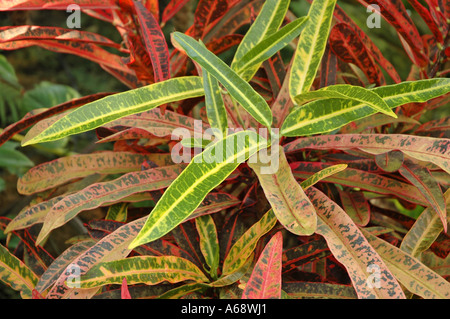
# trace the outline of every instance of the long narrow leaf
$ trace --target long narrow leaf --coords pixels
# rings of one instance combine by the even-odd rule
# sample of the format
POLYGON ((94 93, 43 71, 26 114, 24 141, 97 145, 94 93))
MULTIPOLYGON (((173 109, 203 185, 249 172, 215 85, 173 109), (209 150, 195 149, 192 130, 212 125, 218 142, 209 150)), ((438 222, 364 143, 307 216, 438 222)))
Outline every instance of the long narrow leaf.
POLYGON ((23 144, 23 146, 38 143, 60 139, 66 136, 88 131, 125 116, 142 112, 170 102, 177 101, 183 99, 201 96, 204 94, 202 82, 200 77, 179 77, 150 85, 145 87, 109 96, 85 105, 70 113, 56 122, 37 136, 23 144))
POLYGON ((336 4, 336 0, 315 0, 311 5, 308 14, 309 19, 299 39, 291 70, 289 84, 289 91, 291 98, 309 91, 314 80, 322 58, 326 45, 333 15, 334 8, 336 4))
POLYGON ((174 32, 173 38, 186 52, 189 56, 206 70, 220 82, 228 91, 231 96, 251 115, 260 123, 269 128, 272 123, 272 113, 265 99, 260 95, 245 81, 241 78, 227 65, 220 59, 192 38, 179 32, 174 32))
POLYGON ((174 228, 185 219, 194 211, 209 192, 217 186, 237 168, 241 162, 245 161, 250 156, 256 152, 261 148, 267 147, 267 142, 257 134, 251 131, 242 131, 229 135, 193 158, 191 162, 186 168, 164 193, 151 213, 143 229, 133 242, 131 247, 135 247, 147 242, 150 242, 162 236, 174 228))

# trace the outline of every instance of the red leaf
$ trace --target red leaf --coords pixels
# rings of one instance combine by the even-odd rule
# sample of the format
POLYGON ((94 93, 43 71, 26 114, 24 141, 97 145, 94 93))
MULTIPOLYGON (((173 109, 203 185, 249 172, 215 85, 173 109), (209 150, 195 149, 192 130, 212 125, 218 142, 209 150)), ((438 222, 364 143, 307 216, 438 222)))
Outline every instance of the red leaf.
POLYGON ((417 12, 422 18, 427 25, 437 41, 442 44, 443 44, 443 39, 441 31, 440 31, 438 26, 431 15, 431 14, 419 1, 415 0, 408 0, 408 1, 411 5, 417 12))
POLYGON ((282 258, 282 251, 283 239, 281 231, 278 231, 271 239, 264 249, 260 256, 246 285, 242 295, 242 299, 271 299, 275 298, 277 299, 281 298, 281 280, 282 258))
POLYGON ((320 73, 320 88, 337 84, 337 58, 330 48, 329 42, 325 50, 324 55, 322 59, 320 73))
POLYGON ((139 21, 140 27, 147 51, 152 63, 156 83, 170 78, 169 53, 167 44, 162 31, 157 21, 151 13, 145 8, 141 2, 133 1, 139 21))
POLYGON ((206 0, 200 0, 197 6, 194 16, 194 24, 186 33, 191 36, 197 39, 202 38, 206 33, 208 25, 209 26, 218 20, 228 9, 228 4, 227 0, 218 0, 214 1, 206 0))
POLYGON ((371 54, 374 58, 396 83, 400 83, 401 79, 394 67, 382 54, 378 48, 373 42, 370 37, 367 36, 351 18, 347 16, 343 10, 337 5, 336 5, 334 13, 334 17, 339 23, 344 22, 348 24, 356 32, 371 54))
POLYGON ((384 79, 381 71, 372 58, 367 48, 353 29, 347 23, 339 23, 333 27, 330 33, 330 44, 333 51, 341 60, 347 63, 352 63, 358 66, 365 74, 370 83, 375 83, 380 86, 384 81, 384 79))
POLYGON ((33 289, 32 292, 32 299, 44 299, 44 297, 35 289, 33 289))
POLYGON ((132 299, 128 289, 126 277, 124 277, 122 282, 121 289, 121 299, 132 299))
POLYGON ((165 8, 163 12, 161 21, 163 25, 175 15, 188 1, 189 0, 171 0, 165 8))

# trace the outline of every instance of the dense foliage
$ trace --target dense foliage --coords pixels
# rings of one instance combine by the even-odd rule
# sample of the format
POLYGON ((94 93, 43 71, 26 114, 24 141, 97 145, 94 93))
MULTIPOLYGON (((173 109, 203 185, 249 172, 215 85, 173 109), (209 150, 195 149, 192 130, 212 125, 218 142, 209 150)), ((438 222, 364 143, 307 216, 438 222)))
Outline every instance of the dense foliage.
MULTIPOLYGON (((66 152, 28 169, 18 171, 17 192, 30 200, 13 216, 0 216, 0 228, 6 236, 0 248, 0 280, 20 293, 22 298, 356 298, 450 298, 448 215, 450 192, 449 36, 450 7, 448 1, 380 0, 351 2, 332 0, 255 0, 143 1, 121 0, 14 0, 0 2, 0 11, 68 10, 68 22, 76 24, 77 10, 111 25, 120 33, 121 43, 80 27, 17 25, 0 27, 0 49, 10 51, 36 45, 55 52, 75 55, 94 62, 130 89, 119 92, 99 92, 81 97, 74 90, 52 105, 37 104, 20 119, 10 116, 19 106, 0 107, 12 123, 0 132, 0 161, 14 155, 21 158, 18 140, 24 149, 52 149, 51 144, 64 140, 66 152), (71 139, 96 133, 88 152, 68 151, 71 139), (408 68, 401 71, 383 54, 384 49, 401 55, 408 68), (175 19, 193 17, 185 30, 176 26, 175 19), (351 19, 349 12, 365 13, 364 25, 351 19), (392 37, 388 42, 380 37, 379 28, 392 37)), ((1 60, 0 77, 6 88, 19 87, 10 66, 1 60)))

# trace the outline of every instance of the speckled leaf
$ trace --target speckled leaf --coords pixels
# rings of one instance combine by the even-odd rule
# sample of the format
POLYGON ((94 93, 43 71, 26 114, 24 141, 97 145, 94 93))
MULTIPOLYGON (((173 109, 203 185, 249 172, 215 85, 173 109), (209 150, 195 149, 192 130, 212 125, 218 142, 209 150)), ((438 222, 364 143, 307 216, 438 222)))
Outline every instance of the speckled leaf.
POLYGON ((273 211, 277 218, 284 227, 291 232, 297 235, 310 235, 314 233, 317 223, 317 217, 313 206, 304 192, 302 188, 295 179, 291 171, 282 147, 278 146, 278 158, 279 166, 275 173, 268 173, 263 171, 267 165, 258 161, 249 160, 248 164, 256 174, 266 196, 273 209, 273 211))
POLYGON ((388 115, 397 118, 397 116, 380 96, 373 91, 365 88, 346 84, 339 84, 335 85, 329 86, 313 91, 304 93, 294 97, 294 101, 299 104, 301 104, 306 101, 320 99, 328 99, 332 98, 343 99, 348 99, 358 101, 364 103, 377 111, 388 115))
POLYGON ((314 137, 300 138, 284 146, 285 153, 289 153, 301 150, 306 148, 327 150, 332 149, 338 149, 342 150, 349 149, 358 149, 373 154, 382 154, 392 150, 401 150, 404 154, 419 160, 432 163, 438 166, 450 174, 450 140, 444 139, 397 134, 339 134, 337 135, 326 135, 314 137))
POLYGON ((359 229, 345 212, 340 207, 321 192, 312 187, 306 191, 316 209, 319 218, 318 221, 317 233, 323 236, 327 242, 331 251, 338 261, 346 268, 359 299, 367 299, 378 298, 383 299, 404 299, 405 296, 399 284, 385 264, 383 260, 372 247, 359 229), (371 284, 371 273, 370 268, 373 264, 377 267, 380 278, 379 287, 371 284))
MULTIPOLYGON (((79 270, 79 275, 83 275, 91 268, 100 262, 118 260, 126 257, 131 252, 128 248, 129 243, 133 240, 134 236, 139 232, 145 222, 145 218, 141 218, 128 223, 122 226, 112 233, 106 236, 84 252, 79 255, 70 263, 59 277, 47 295, 47 299, 78 298, 83 297, 82 291, 71 285, 67 286, 65 282, 73 276, 73 270, 79 270)), ((95 294, 96 288, 91 291, 85 291, 86 294, 95 294)))
POLYGON ((212 278, 216 278, 219 264, 219 244, 217 234, 217 230, 213 218, 209 215, 205 215, 199 217, 195 219, 196 227, 200 237, 199 245, 206 262, 209 268, 209 271, 212 278))
POLYGON ((277 221, 276 217, 271 209, 261 218, 261 219, 250 227, 234 244, 231 248, 226 257, 223 264, 222 271, 223 276, 233 273, 239 269, 248 259, 252 254, 260 238, 274 227, 277 221))
POLYGON ((242 299, 281 299, 281 276, 283 237, 281 232, 277 232, 271 239, 265 247, 256 263, 251 275, 246 285, 242 295, 242 299))
MULTIPOLYGON (((325 178, 321 182, 333 183, 351 187, 358 188, 376 193, 393 195, 410 202, 422 205, 427 205, 427 201, 419 191, 413 186, 407 183, 404 183, 392 178, 358 169, 349 168, 325 178)), ((293 162, 291 166, 294 176, 298 179, 303 178, 304 180, 328 165, 318 162, 293 162)))
POLYGON ((365 198, 363 192, 357 192, 341 191, 339 190, 340 197, 343 207, 344 211, 350 216, 356 225, 361 226, 365 226, 369 223, 370 219, 370 207, 368 202, 365 198))
POLYGON ((80 133, 88 131, 125 116, 142 112, 170 102, 201 96, 204 94, 201 77, 191 76, 189 77, 180 77, 152 84, 144 87, 112 95, 87 104, 68 114, 56 122, 37 136, 22 145, 26 145, 56 140, 66 136, 80 133))
POLYGON ((173 283, 184 281, 192 280, 200 283, 209 281, 199 268, 189 261, 180 257, 170 256, 137 256, 113 261, 100 263, 91 268, 87 273, 80 278, 80 288, 90 288, 103 286, 109 284, 121 284, 124 277, 127 279, 128 284, 133 284, 144 283, 148 285, 155 285, 161 282, 166 281, 173 283))
POLYGON ((133 242, 131 246, 132 248, 159 238, 167 233, 188 217, 198 206, 209 192, 216 187, 222 182, 244 161, 260 149, 268 146, 266 140, 262 138, 256 133, 252 131, 241 131, 229 135, 224 139, 218 141, 212 146, 207 148, 201 153, 195 156, 187 167, 169 187, 165 192, 149 216, 145 226, 133 242))
POLYGON ((76 193, 65 197, 53 206, 44 219, 44 224, 36 241, 39 243, 54 229, 63 225, 83 211, 93 209, 102 205, 111 203, 115 203, 133 194, 162 189, 168 187, 177 177, 182 171, 185 165, 177 165, 154 168, 143 171, 133 172, 126 174, 112 181, 94 184, 76 193))
POLYGON ((356 299, 357 296, 353 287, 348 285, 335 284, 315 282, 287 282, 283 284, 282 289, 287 293, 290 298, 299 299, 356 299))
POLYGON ((83 242, 76 243, 68 248, 55 259, 45 272, 46 273, 42 274, 37 283, 35 289, 41 293, 48 289, 58 278, 63 272, 68 265, 78 256, 94 245, 96 243, 92 240, 82 241, 83 242))
POLYGON ((394 172, 398 170, 402 165, 404 160, 404 156, 403 152, 395 150, 394 150, 381 154, 379 154, 375 156, 375 161, 378 167, 387 172, 394 172))
POLYGON ((368 241, 381 256, 389 268, 395 276, 409 291, 426 299, 450 299, 450 283, 415 258, 406 253, 400 249, 377 237, 364 230, 362 230, 368 241))
POLYGON ((245 81, 241 78, 227 65, 220 59, 199 43, 192 38, 179 32, 174 32, 173 37, 174 41, 186 52, 188 56, 199 64, 203 68, 219 81, 227 90, 232 97, 257 121, 267 127, 270 127, 272 123, 272 113, 265 99, 260 95, 245 81))
POLYGON ((149 10, 139 1, 133 1, 133 3, 139 23, 143 41, 147 52, 152 62, 153 71, 154 71, 155 82, 158 82, 166 80, 170 78, 170 72, 169 53, 167 44, 162 30, 157 20, 149 10))
POLYGON ((94 174, 108 174, 125 173, 140 170, 142 163, 146 160, 158 160, 157 155, 150 156, 126 152, 121 152, 106 151, 88 154, 73 155, 61 158, 35 166, 19 178, 17 186, 18 192, 22 194, 27 195, 50 189, 63 184, 72 180, 88 176, 94 174))
POLYGON ((432 208, 439 216, 442 222, 445 232, 447 232, 447 210, 445 200, 440 186, 431 174, 429 170, 425 167, 420 166, 415 164, 408 160, 403 163, 398 172, 404 177, 412 184, 423 194, 426 199, 428 203, 432 208))
MULTIPOLYGON (((364 103, 349 100, 335 99, 330 99, 325 101, 317 100, 294 108, 286 118, 281 128, 280 133, 285 136, 291 136, 310 135, 329 132, 339 128, 351 122, 376 113, 376 111, 364 103)), ((372 91, 380 96, 387 104, 391 109, 407 103, 418 102, 424 102, 447 93, 450 91, 450 79, 442 78, 437 78, 433 79, 421 80, 410 82, 406 82, 374 88, 372 91)))
POLYGON ((300 36, 293 62, 290 75, 289 86, 289 92, 292 99, 298 95, 309 91, 314 81, 324 53, 328 37, 334 10, 337 0, 315 0, 311 5, 308 14, 309 18, 300 36))
POLYGON ((38 277, 20 260, 11 253, 10 253, 8 249, 2 245, 0 245, 0 279, 1 281, 15 290, 20 292, 22 298, 27 299, 31 299, 32 295, 32 291, 38 281, 38 277))
MULTIPOLYGON (((440 217, 431 207, 427 207, 420 215, 404 237, 400 246, 401 249, 410 255, 417 258, 426 250, 431 246, 443 230, 443 225, 440 217)), ((450 200, 450 190, 447 190, 444 195, 447 207, 447 219, 449 214, 450 200)))

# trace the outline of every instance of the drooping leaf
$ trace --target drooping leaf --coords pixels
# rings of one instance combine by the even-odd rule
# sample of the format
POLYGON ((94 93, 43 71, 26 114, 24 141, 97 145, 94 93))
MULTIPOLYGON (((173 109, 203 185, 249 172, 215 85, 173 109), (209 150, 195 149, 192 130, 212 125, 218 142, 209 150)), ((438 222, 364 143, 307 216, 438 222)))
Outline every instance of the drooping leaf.
POLYGON ((93 209, 102 205, 112 203, 116 203, 133 194, 162 189, 168 187, 177 177, 182 171, 185 166, 181 164, 170 166, 153 168, 148 170, 128 173, 112 181, 94 184, 74 194, 65 197, 54 205, 45 217, 44 224, 37 239, 38 243, 42 241, 52 230, 63 225, 82 211, 93 209))
POLYGON ((270 127, 272 123, 272 113, 267 103, 262 96, 257 93, 249 84, 241 78, 229 67, 225 63, 199 43, 192 38, 179 32, 175 32, 172 37, 185 52, 203 68, 219 81, 227 90, 232 97, 256 120, 267 127, 270 127))
POLYGON ((427 162, 431 162, 450 174, 450 166, 449 162, 450 156, 450 141, 447 139, 442 139, 409 135, 397 134, 340 134, 338 135, 328 135, 315 137, 301 138, 285 145, 284 149, 286 153, 294 152, 305 148, 326 150, 331 149, 358 149, 373 154, 382 154, 392 150, 401 150, 404 154, 419 160, 427 162))
POLYGON ((273 212, 273 210, 269 210, 261 219, 250 227, 233 245, 225 258, 222 268, 222 274, 223 276, 234 273, 236 271, 246 262, 253 252, 259 239, 274 227, 277 221, 276 217, 273 212))
MULTIPOLYGON (((375 113, 375 111, 364 103, 360 103, 353 101, 347 101, 339 99, 330 99, 325 102, 320 100, 311 102, 293 109, 284 122, 280 131, 283 136, 291 136, 310 135, 329 132, 339 128, 351 122, 365 117, 375 113)), ((424 102, 449 92, 450 90, 450 80, 443 78, 437 78, 433 79, 423 80, 416 81, 384 86, 372 89, 374 93, 378 94, 388 105, 391 109, 401 105, 413 102, 424 102)))
POLYGON ((301 104, 305 101, 316 99, 328 99, 332 98, 343 99, 348 99, 358 101, 364 103, 377 111, 388 115, 397 118, 397 116, 391 109, 387 103, 377 94, 373 91, 361 87, 345 84, 339 84, 337 85, 328 86, 321 89, 298 95, 294 99, 296 103, 301 104))
POLYGON ((158 22, 150 11, 146 9, 142 3, 138 1, 133 1, 134 7, 135 7, 141 30, 146 48, 151 60, 155 78, 155 82, 158 82, 166 80, 170 78, 170 68, 168 47, 161 29, 158 22))
POLYGON ((210 274, 212 278, 216 278, 219 264, 219 244, 217 236, 217 230, 213 218, 209 215, 205 215, 199 217, 195 219, 197 231, 198 231, 200 238, 199 245, 200 243, 200 248, 210 270, 210 274))
POLYGON ((278 169, 274 172, 267 172, 268 167, 258 159, 254 160, 258 154, 251 158, 248 164, 255 172, 266 196, 273 209, 274 214, 283 226, 291 232, 297 235, 311 235, 315 231, 317 223, 317 217, 314 208, 302 189, 302 188, 295 179, 291 171, 282 147, 280 145, 276 151, 273 147, 271 151, 278 155, 278 169))
POLYGON ((199 268, 189 261, 179 257, 169 256, 163 256, 159 257, 151 256, 137 256, 114 261, 104 262, 97 264, 93 267, 84 275, 80 279, 80 288, 90 288, 102 286, 109 284, 121 284, 124 277, 127 279, 128 284, 144 283, 148 285, 155 285, 161 282, 166 281, 173 283, 190 280, 201 283, 208 281, 207 277, 203 274, 199 268))
POLYGON ((397 279, 411 292, 427 299, 448 299, 450 296, 450 283, 427 267, 418 260, 412 257, 400 249, 377 237, 364 230, 362 230, 368 241, 381 256, 397 279))
MULTIPOLYGON (((400 249, 404 251, 413 257, 419 258, 422 253, 430 247, 444 229, 440 216, 430 207, 428 207, 422 212, 401 242, 400 249)), ((450 190, 447 190, 444 195, 447 207, 447 219, 449 214, 450 196, 450 190)))
POLYGON ((19 193, 27 195, 47 190, 63 184, 72 180, 84 177, 98 173, 101 174, 111 174, 131 172, 140 170, 142 163, 146 160, 157 160, 157 156, 149 156, 127 152, 119 152, 105 151, 97 153, 74 155, 59 158, 50 162, 44 163, 36 166, 31 169, 18 180, 17 188, 19 193))
POLYGON ((8 249, 2 245, 0 245, 0 280, 15 290, 20 291, 22 298, 31 299, 32 295, 32 291, 38 281, 38 278, 24 263, 11 253, 10 253, 8 249))
POLYGON ((23 146, 42 142, 56 140, 66 136, 88 131, 125 116, 142 112, 173 101, 200 96, 204 94, 202 82, 200 77, 180 77, 161 82, 155 83, 148 86, 109 96, 87 104, 70 113, 57 121, 51 126, 35 137, 23 144, 23 146))
POLYGON ((290 73, 289 88, 289 93, 292 98, 298 95, 309 91, 316 76, 326 45, 333 15, 334 8, 336 4, 336 0, 315 0, 311 5, 308 14, 309 18, 300 36, 290 73))
POLYGON ((281 299, 281 276, 283 236, 281 232, 277 232, 271 239, 265 247, 258 260, 246 285, 242 295, 242 299, 281 299))
POLYGON ((359 298, 403 299, 405 296, 399 284, 391 272, 386 266, 383 260, 371 246, 360 230, 340 207, 321 192, 313 187, 307 190, 307 194, 316 208, 318 216, 318 226, 316 232, 325 238, 331 251, 338 261, 344 265, 352 282, 354 288, 359 298), (373 284, 370 269, 372 267, 376 267, 379 275, 379 285, 373 284))
POLYGON ((399 169, 399 173, 414 185, 415 185, 418 189, 424 196, 429 204, 433 209, 439 216, 442 222, 445 232, 447 232, 447 211, 445 199, 441 189, 438 183, 433 177, 428 169, 419 165, 417 165, 408 160, 404 162, 402 166, 399 169))

